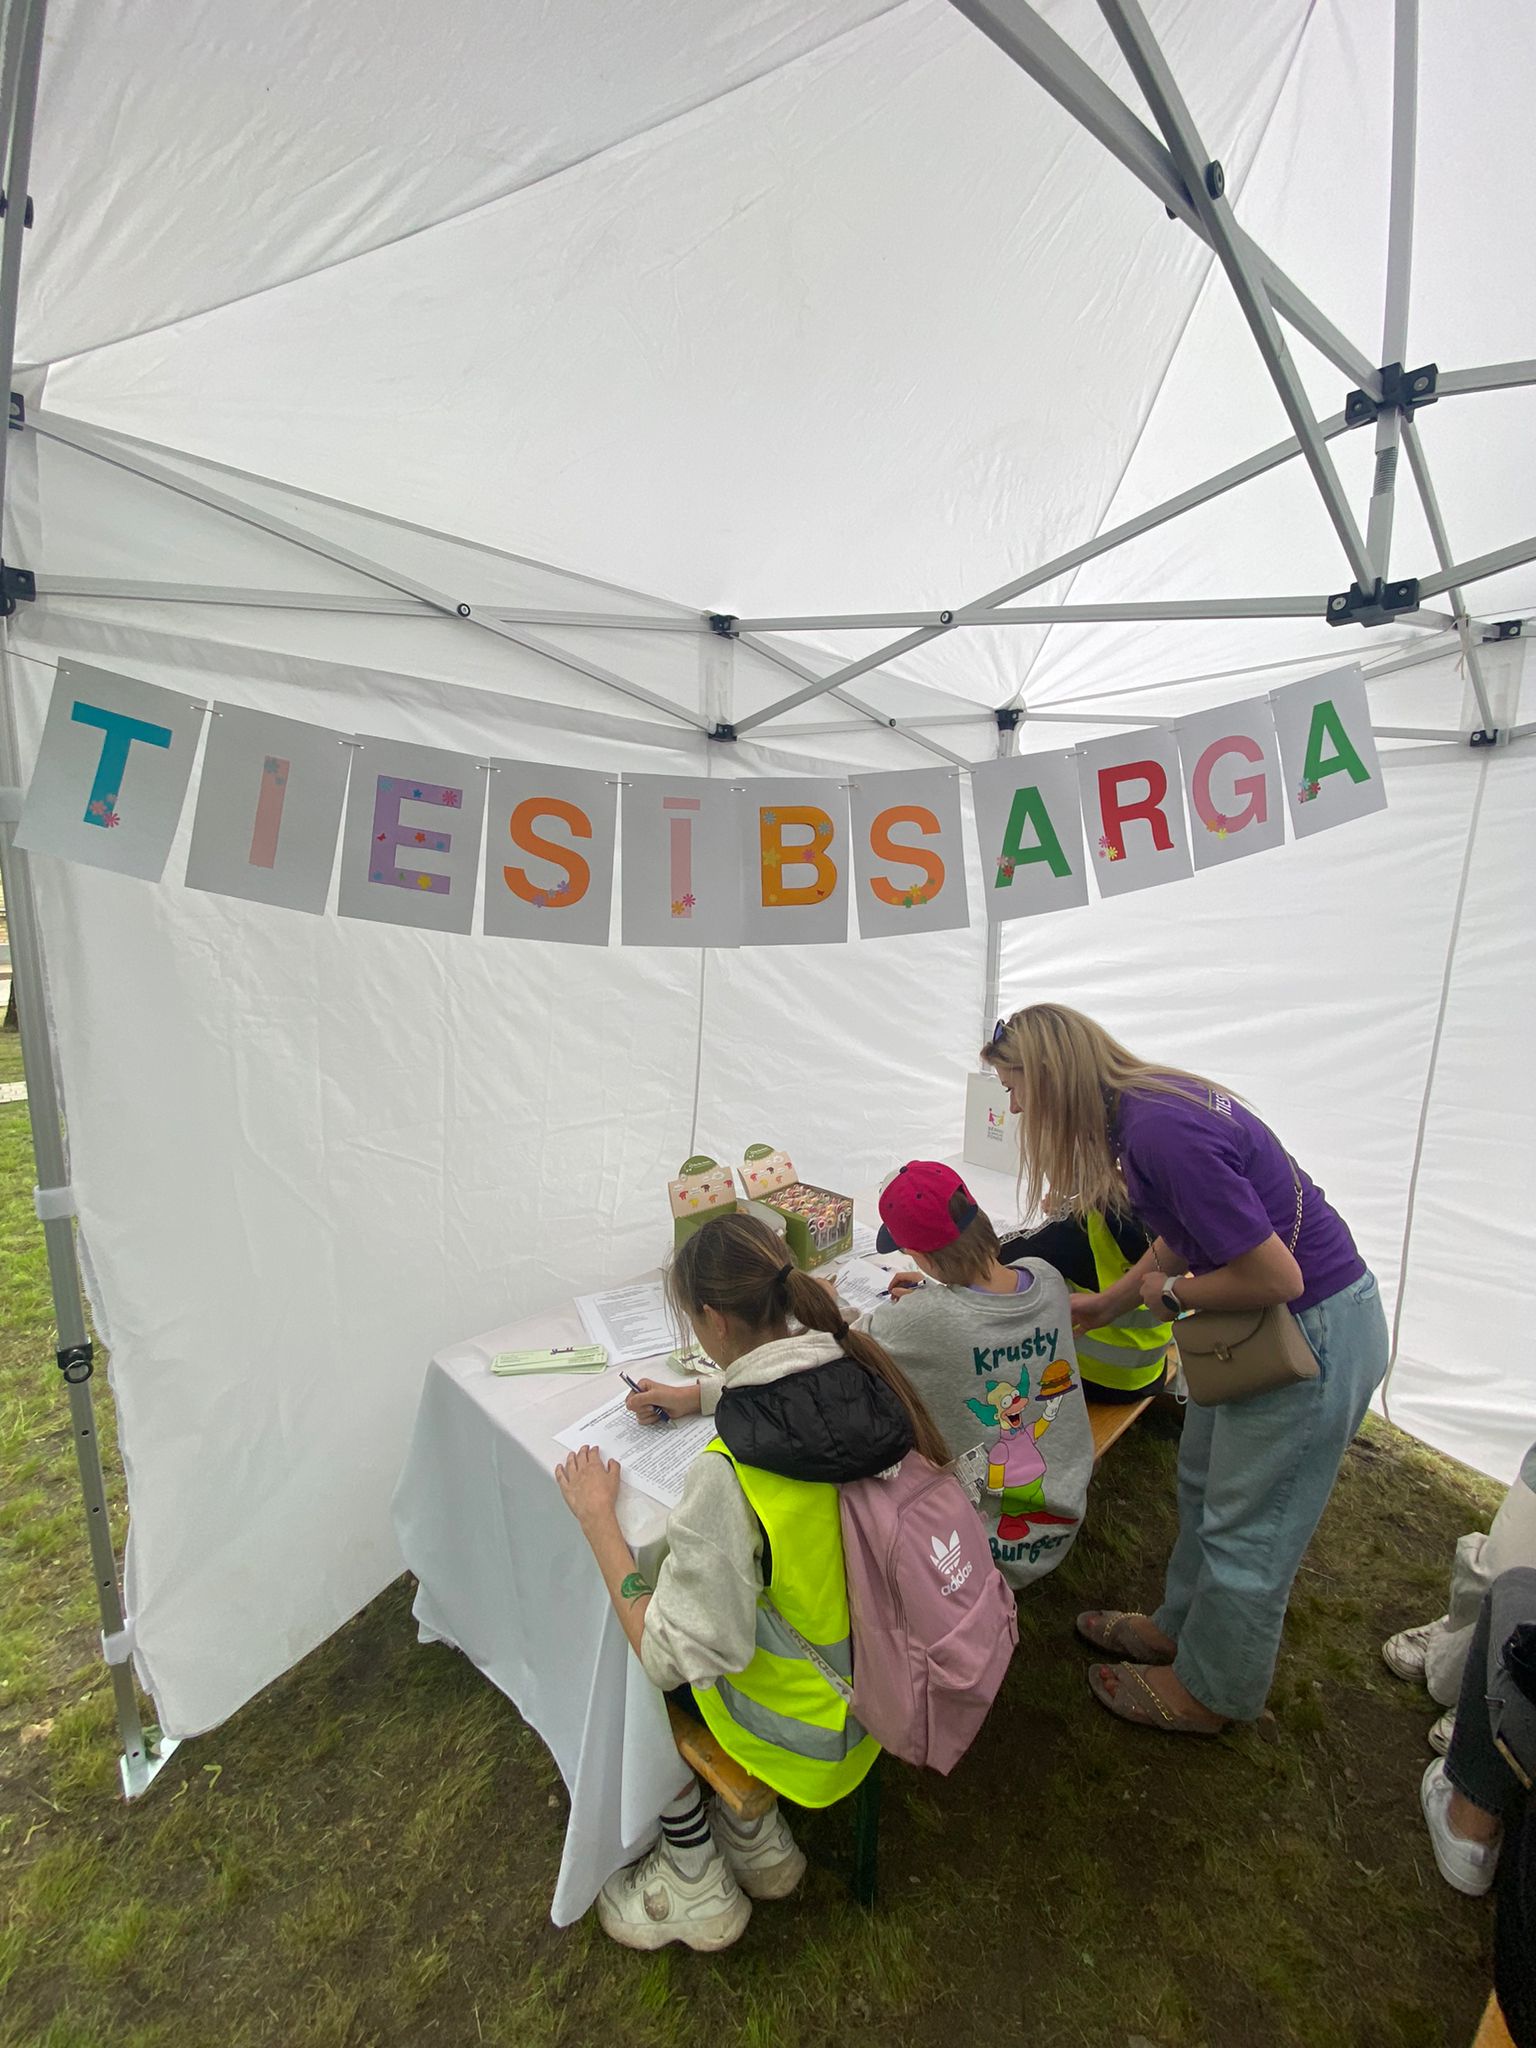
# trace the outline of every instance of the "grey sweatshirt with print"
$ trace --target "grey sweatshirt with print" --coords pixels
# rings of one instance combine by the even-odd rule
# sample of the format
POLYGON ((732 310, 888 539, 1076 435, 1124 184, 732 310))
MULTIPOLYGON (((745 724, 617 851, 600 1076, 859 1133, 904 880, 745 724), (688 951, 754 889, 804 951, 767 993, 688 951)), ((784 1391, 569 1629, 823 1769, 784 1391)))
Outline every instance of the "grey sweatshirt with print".
POLYGON ((1054 1267, 1031 1260, 1014 1269, 1028 1280, 1022 1291, 1004 1295, 928 1282, 902 1299, 872 1311, 860 1324, 892 1354, 923 1397, 954 1457, 980 1469, 982 1514, 990 1523, 993 1554, 1010 1585, 1022 1586, 1042 1576, 1065 1557, 1082 1523, 1093 1464, 1092 1436, 1072 1341, 1068 1290, 1054 1267))

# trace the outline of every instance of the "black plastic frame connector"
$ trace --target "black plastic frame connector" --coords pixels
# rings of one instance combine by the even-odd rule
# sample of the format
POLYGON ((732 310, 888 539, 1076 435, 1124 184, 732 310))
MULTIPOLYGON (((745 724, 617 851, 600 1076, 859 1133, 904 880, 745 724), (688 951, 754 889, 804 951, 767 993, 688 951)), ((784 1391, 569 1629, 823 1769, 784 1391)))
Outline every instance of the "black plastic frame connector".
POLYGON ((91 1379, 94 1369, 94 1348, 90 1340, 82 1343, 60 1347, 56 1353, 56 1361, 65 1381, 70 1384, 79 1384, 91 1379))
POLYGON ((16 611, 19 602, 32 602, 36 600, 36 582, 33 572, 0 563, 0 616, 9 617, 16 611))
POLYGON ((1022 708, 1005 706, 997 709, 993 714, 997 728, 1000 732, 1013 731, 1022 723, 1025 715, 1022 708))
POLYGON ((1369 592, 1364 592, 1358 583, 1353 583, 1348 591, 1328 596, 1325 617, 1331 626, 1357 625, 1372 626, 1384 623, 1401 613, 1419 609, 1419 579, 1412 578, 1386 583, 1378 577, 1369 592))
POLYGON ((722 637, 732 639, 737 638, 737 615, 718 613, 707 614, 710 630, 722 637))
POLYGON ((1352 390, 1346 397, 1345 424, 1351 428, 1372 422, 1384 411, 1396 410, 1411 418, 1418 408, 1437 402, 1438 365, 1431 363, 1406 372, 1400 362, 1383 366, 1378 372, 1383 393, 1379 402, 1361 389, 1352 390))
POLYGON ((710 740, 718 742, 735 742, 738 737, 736 728, 733 724, 722 722, 716 724, 713 729, 708 732, 707 736, 710 740))

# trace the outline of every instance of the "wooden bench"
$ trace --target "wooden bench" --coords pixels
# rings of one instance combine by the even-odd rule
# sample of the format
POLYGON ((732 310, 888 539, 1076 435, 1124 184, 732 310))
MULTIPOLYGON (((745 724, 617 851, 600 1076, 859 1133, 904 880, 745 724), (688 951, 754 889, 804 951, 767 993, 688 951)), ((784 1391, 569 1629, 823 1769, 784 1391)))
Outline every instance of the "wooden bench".
MULTIPOLYGON (((777 1795, 772 1788, 747 1771, 723 1750, 707 1727, 668 1700, 668 1712, 672 1735, 681 1759, 713 1790, 732 1816, 747 1823, 758 1819, 775 1803, 777 1795)), ((879 1758, 853 1796, 854 1862, 852 1889, 859 1904, 869 1909, 876 1903, 881 1762, 879 1758)))
POLYGON ((1095 1402, 1091 1397, 1086 1402, 1093 1439, 1095 1464, 1126 1433, 1157 1397, 1153 1395, 1139 1401, 1120 1403, 1095 1402))
POLYGON ((1514 2044, 1495 1995, 1491 1994, 1472 2048, 1514 2048, 1514 2044))

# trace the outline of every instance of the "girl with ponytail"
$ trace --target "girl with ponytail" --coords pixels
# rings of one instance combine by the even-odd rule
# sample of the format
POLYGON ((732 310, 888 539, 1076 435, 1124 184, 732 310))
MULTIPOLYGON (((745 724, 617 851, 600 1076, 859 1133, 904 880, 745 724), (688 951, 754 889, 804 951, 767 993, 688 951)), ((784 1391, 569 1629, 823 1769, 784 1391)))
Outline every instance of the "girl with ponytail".
MULTIPOLYGON (((643 1422, 708 1412, 718 1435, 693 1465, 667 1532, 668 1552, 652 1587, 640 1574, 615 1519, 620 1470, 588 1446, 556 1472, 563 1494, 588 1537, 627 1635, 651 1681, 706 1723, 721 1747, 746 1769, 804 1807, 828 1806, 857 1787, 879 1754, 829 1675, 851 1679, 850 1629, 837 1486, 885 1471, 914 1448, 939 1465, 949 1458, 943 1437, 916 1391, 879 1343, 850 1327, 831 1289, 794 1268, 779 1237, 755 1218, 733 1215, 708 1222, 677 1250, 667 1278, 671 1304, 721 1370, 719 1378, 682 1387, 643 1379, 627 1405, 643 1422)), ((662 1816, 662 1840, 650 1855, 609 1879, 597 1901, 603 1928, 625 1945, 652 1950, 674 1940, 706 1951, 728 1947, 747 1925, 751 1898, 778 1898, 792 1892, 806 1865, 776 1807, 749 1828, 703 1797, 692 1774, 662 1816)))

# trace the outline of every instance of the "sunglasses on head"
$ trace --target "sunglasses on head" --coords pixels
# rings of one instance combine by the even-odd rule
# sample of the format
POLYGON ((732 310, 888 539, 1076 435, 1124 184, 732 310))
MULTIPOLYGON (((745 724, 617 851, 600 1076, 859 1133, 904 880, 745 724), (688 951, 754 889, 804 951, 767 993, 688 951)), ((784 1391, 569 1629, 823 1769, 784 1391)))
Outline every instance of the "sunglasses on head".
POLYGON ((990 1044, 995 1047, 1002 1043, 1006 1035, 1008 1027, 1008 1020, 1004 1018, 999 1018, 995 1025, 990 1044))

